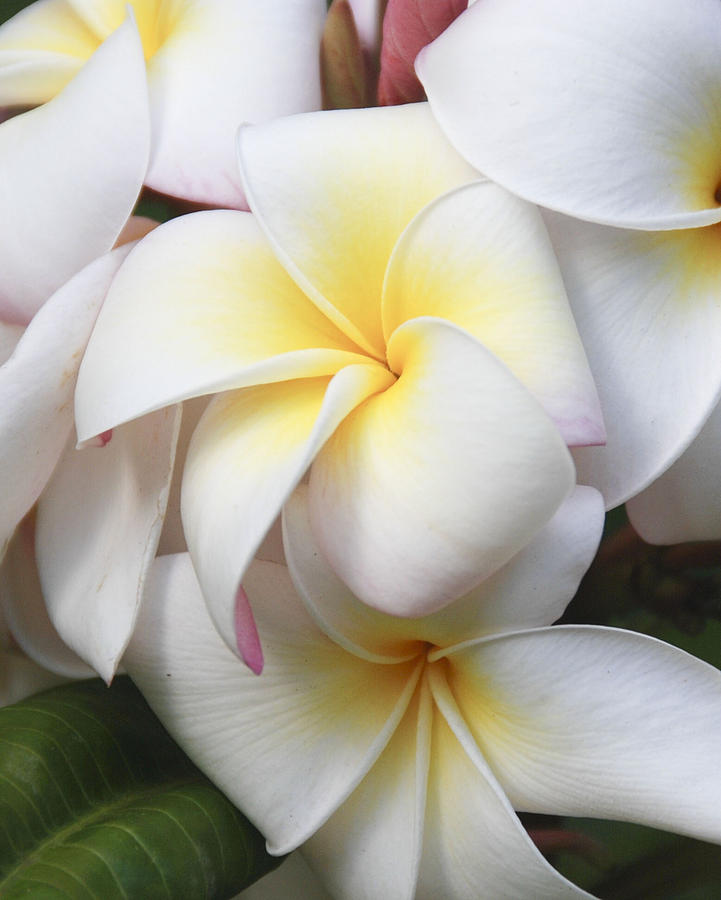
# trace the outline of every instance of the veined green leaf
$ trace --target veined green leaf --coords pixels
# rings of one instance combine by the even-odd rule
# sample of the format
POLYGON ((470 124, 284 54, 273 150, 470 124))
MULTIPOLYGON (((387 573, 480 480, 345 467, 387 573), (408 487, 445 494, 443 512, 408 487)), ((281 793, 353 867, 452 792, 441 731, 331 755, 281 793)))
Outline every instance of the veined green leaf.
POLYGON ((181 751, 165 731, 128 678, 117 678, 110 689, 100 679, 61 686, 0 710, 0 896, 5 900, 31 896, 35 900, 120 900, 230 898, 279 863, 265 852, 263 837, 181 751))

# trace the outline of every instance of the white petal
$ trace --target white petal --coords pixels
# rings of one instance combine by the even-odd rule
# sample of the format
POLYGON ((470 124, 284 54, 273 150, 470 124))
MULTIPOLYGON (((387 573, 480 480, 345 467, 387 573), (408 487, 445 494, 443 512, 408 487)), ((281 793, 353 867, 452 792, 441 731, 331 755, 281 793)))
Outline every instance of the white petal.
POLYGON ((596 486, 603 494, 608 508, 618 505, 650 483, 686 448, 718 400, 721 382, 721 227, 668 232, 642 233, 582 223, 550 213, 546 218, 566 283, 568 293, 598 389, 607 432, 606 446, 574 450, 580 482, 596 486))
POLYGON ((262 677, 255 676, 226 648, 209 619, 187 555, 158 558, 149 584, 138 625, 125 657, 126 667, 163 723, 188 754, 267 837, 270 853, 287 853, 311 836, 347 797, 377 759, 407 708, 420 671, 415 663, 384 667, 361 661, 334 645, 318 630, 299 603, 284 567, 265 562, 255 562, 244 580, 249 594, 255 598, 255 618, 264 637, 265 667, 262 677))
POLYGON ((55 686, 64 682, 64 678, 44 669, 18 651, 0 649, 0 707, 18 702, 38 692, 55 686))
POLYGON ((0 321, 0 365, 6 362, 12 354, 25 329, 22 325, 6 324, 0 321))
POLYGON ((339 809, 303 846, 303 853, 320 875, 336 900, 414 900, 422 847, 431 738, 432 705, 429 688, 423 683, 384 751, 361 783, 339 809))
POLYGON ((316 876, 307 865, 300 851, 296 851, 287 857, 277 869, 262 878, 236 896, 233 900, 279 900, 279 898, 292 898, 292 900, 333 900, 331 895, 327 893, 316 876))
POLYGON ((244 212, 217 210, 177 218, 156 229, 139 243, 114 281, 95 328, 80 370, 76 395, 76 416, 81 440, 163 406, 206 393, 286 378, 331 374, 345 364, 365 358, 310 302, 278 263, 252 216, 244 212))
POLYGON ((21 522, 9 544, 7 552, 0 568, 0 594, 2 601, 0 615, 4 614, 14 638, 25 653, 46 672, 52 672, 64 678, 86 678, 95 676, 93 669, 88 666, 63 642, 49 619, 40 584, 35 557, 35 519, 31 514, 21 522))
POLYGON ((406 322, 394 332, 388 346, 389 366, 401 376, 392 387, 363 404, 341 425, 315 460, 310 477, 311 523, 320 547, 334 569, 362 601, 392 614, 417 616, 433 612, 461 596, 508 561, 545 525, 572 489, 575 472, 560 434, 535 400, 502 363, 467 333, 442 319, 420 318, 406 322))
POLYGON ((492 0, 474 5, 419 55, 415 66, 439 123, 459 151, 485 175, 527 200, 580 218, 632 228, 656 229, 689 227, 721 221, 721 207, 714 197, 719 185, 718 147, 721 140, 721 107, 716 96, 721 78, 721 10, 715 0, 700 0, 690 5, 684 0, 608 0, 599 4, 569 3, 564 0, 492 0))
POLYGON ((46 105, 6 121, 0 128, 0 195, 4 212, 0 224, 0 314, 5 320, 26 323, 48 296, 82 267, 112 247, 134 205, 144 177, 148 153, 149 133, 144 61, 136 28, 129 20, 108 39, 66 89, 46 105))
POLYGON ((238 0, 218 0, 187 5, 174 25, 172 34, 147 63, 153 122, 153 148, 147 183, 156 190, 215 205, 235 207, 245 205, 235 157, 235 134, 240 123, 265 121, 275 117, 321 108, 319 63, 320 39, 326 8, 323 0, 238 0))
POLYGON ((497 356, 540 402, 570 445, 604 443, 604 430, 597 396, 551 244, 538 210, 487 181, 458 188, 423 209, 412 221, 396 245, 387 270, 383 292, 383 327, 387 339, 403 321, 420 316, 442 317, 465 329, 497 356))
POLYGON ((180 411, 169 408, 115 430, 107 446, 77 450, 68 448, 38 504, 37 557, 42 586, 51 620, 63 639, 108 682, 112 678, 135 625, 146 573, 155 555, 162 524, 172 472, 180 411))
POLYGON ((663 475, 646 489, 627 503, 627 512, 632 524, 644 540, 659 544, 672 544, 688 541, 721 540, 721 405, 717 405, 704 427, 691 445, 663 475))
POLYGON ((0 457, 0 494, 4 498, 0 508, 0 555, 15 526, 38 498, 61 454, 72 428, 72 401, 75 379, 81 357, 100 306, 111 281, 129 248, 121 248, 91 263, 52 296, 36 316, 20 340, 13 355, 0 370, 0 442, 3 448, 0 457))
POLYGON ((560 626, 491 639, 447 655, 450 687, 461 711, 486 759, 517 810, 630 821, 721 842, 721 781, 717 775, 721 749, 721 672, 662 641, 635 633, 593 626, 560 626))
POLYGON ((352 340, 369 353, 383 360, 385 351, 380 312, 382 284, 390 254, 400 234, 416 213, 441 193, 479 177, 449 146, 432 118, 426 103, 399 107, 341 110, 280 119, 261 127, 242 129, 239 136, 240 165, 248 201, 283 265, 314 303, 352 340))
POLYGON ((329 381, 324 378, 306 379, 254 387, 221 395, 210 405, 194 435, 186 462, 181 503, 185 535, 212 617, 229 647, 237 648, 233 613, 237 589, 244 571, 284 503, 305 472, 317 452, 344 417, 371 394, 386 387, 393 378, 381 365, 348 366, 329 381))
POLYGON ((467 900, 478 897, 506 900, 525 898, 548 900, 591 896, 570 883, 552 868, 539 853, 517 818, 465 725, 441 673, 434 666, 428 674, 436 707, 434 719, 424 845, 417 900, 467 900))

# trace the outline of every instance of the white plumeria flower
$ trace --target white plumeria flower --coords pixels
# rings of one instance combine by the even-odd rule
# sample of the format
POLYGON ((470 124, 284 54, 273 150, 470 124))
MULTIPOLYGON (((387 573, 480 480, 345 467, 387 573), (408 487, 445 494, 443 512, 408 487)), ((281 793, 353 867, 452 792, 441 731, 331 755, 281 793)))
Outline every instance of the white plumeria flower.
MULTIPOLYGON (((213 211, 183 217, 158 228, 135 248, 113 282, 82 364, 75 398, 80 440, 186 398, 219 391, 196 430, 185 465, 183 518, 186 537, 213 619, 231 647, 246 630, 234 622, 246 600, 237 592, 242 574, 285 500, 309 467, 313 529, 333 566, 363 601, 393 613, 416 616, 449 603, 505 563, 546 523, 575 484, 574 470, 565 444, 597 442, 604 437, 594 388, 548 240, 536 210, 477 177, 444 140, 425 105, 307 114, 244 130, 239 156, 252 213, 213 211)), ((248 659, 258 647, 239 649, 248 659)))
POLYGON ((301 486, 283 512, 288 566, 255 561, 246 578, 265 645, 266 670, 255 679, 224 646, 203 610, 191 563, 183 554, 157 561, 138 626, 124 663, 161 720, 195 761, 265 834, 272 854, 299 848, 337 900, 436 898, 451 900, 587 897, 544 862, 513 811, 628 820, 721 842, 721 784, 719 780, 721 672, 649 636, 596 626, 547 626, 560 615, 594 553, 603 520, 602 499, 595 489, 580 487, 533 542, 477 590, 438 613, 417 620, 395 619, 358 602, 328 566, 309 529, 307 489, 301 486))
POLYGON ((246 206, 238 180, 233 141, 239 123, 260 121, 295 112, 320 108, 319 46, 326 8, 323 0, 169 0, 39 0, 0 27, 0 106, 42 104, 57 94, 80 69, 99 45, 123 23, 129 6, 137 23, 147 69, 147 85, 138 88, 149 95, 152 135, 152 149, 146 183, 155 190, 206 203, 227 206, 246 206))
MULTIPOLYGON (((599 391, 608 433, 607 446, 575 453, 580 480, 600 486, 610 508, 645 488, 675 461, 692 441, 718 403, 721 387, 720 188, 721 104, 721 7, 716 0, 611 0, 600 4, 563 0, 485 0, 462 14, 436 42, 423 50, 415 63, 436 117, 454 144, 479 170, 518 195, 553 210, 546 217, 599 391)), ((721 535, 721 455, 715 447, 709 454, 699 445, 696 460, 671 471, 654 496, 676 497, 660 522, 657 501, 639 502, 635 519, 648 534, 672 540, 721 535), (688 503, 678 502, 689 488, 688 503)))

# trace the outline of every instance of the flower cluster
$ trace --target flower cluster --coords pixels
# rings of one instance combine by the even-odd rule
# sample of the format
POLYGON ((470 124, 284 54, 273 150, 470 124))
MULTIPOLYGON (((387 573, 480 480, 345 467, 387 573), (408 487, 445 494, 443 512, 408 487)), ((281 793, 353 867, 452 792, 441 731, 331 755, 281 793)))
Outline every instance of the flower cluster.
MULTIPOLYGON (((274 855, 300 850, 331 896, 341 900, 589 897, 550 865, 516 813, 621 819, 721 843, 721 675, 713 666, 653 637, 596 624, 557 625, 596 553, 607 510, 624 503, 639 534, 655 543, 721 539, 721 308, 718 243, 721 239, 721 10, 714 0, 611 0, 599 5, 577 0, 391 0, 387 3, 309 0, 37 0, 0 27, 0 535, 1 686, 34 661, 51 671, 34 682, 127 670, 179 744, 263 832, 274 855), (160 224, 141 215, 159 192, 179 216, 160 224)), ((3 703, 24 690, 4 687, 3 703)))

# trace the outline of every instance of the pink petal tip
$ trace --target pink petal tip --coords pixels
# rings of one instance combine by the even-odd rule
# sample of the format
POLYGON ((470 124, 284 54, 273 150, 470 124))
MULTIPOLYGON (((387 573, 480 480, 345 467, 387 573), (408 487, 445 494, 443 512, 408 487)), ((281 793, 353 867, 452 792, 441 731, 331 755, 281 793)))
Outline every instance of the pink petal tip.
POLYGON ((247 595, 241 584, 236 594, 234 620, 236 639, 236 645, 240 656, 251 671, 258 676, 262 673, 264 662, 263 653, 257 629, 247 595))

